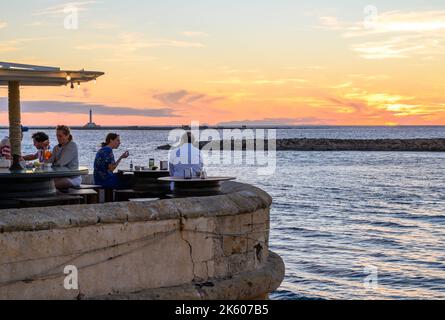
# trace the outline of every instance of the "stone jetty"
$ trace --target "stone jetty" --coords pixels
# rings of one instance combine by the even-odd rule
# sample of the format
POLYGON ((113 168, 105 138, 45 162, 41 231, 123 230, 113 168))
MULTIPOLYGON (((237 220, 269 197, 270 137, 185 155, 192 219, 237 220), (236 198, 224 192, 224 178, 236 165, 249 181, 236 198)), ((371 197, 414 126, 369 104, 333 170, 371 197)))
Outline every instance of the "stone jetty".
MULTIPOLYGON (((417 152, 445 152, 445 138, 440 138, 436 139, 365 139, 278 139, 276 142, 276 150, 279 151, 394 151, 417 152)), ((243 140, 244 141, 200 141, 200 148, 213 149, 226 149, 228 145, 233 150, 238 150, 242 147, 242 150, 255 150, 257 146, 256 142, 243 140)), ((157 150, 168 150, 172 147, 169 145, 159 146, 157 150)), ((272 146, 268 140, 264 141, 264 150, 272 146)))

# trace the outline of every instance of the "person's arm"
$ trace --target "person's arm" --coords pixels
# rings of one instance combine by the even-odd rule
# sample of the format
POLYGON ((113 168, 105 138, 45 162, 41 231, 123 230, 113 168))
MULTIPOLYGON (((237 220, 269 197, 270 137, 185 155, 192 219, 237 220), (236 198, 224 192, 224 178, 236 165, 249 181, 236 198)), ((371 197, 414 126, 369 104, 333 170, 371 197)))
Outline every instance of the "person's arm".
POLYGON ((180 170, 177 168, 180 168, 180 157, 181 151, 180 153, 180 148, 175 148, 177 149, 171 149, 169 152, 168 158, 169 164, 169 169, 170 175, 171 177, 175 177, 177 174, 177 170, 180 170))
POLYGON ((38 153, 37 153, 33 155, 27 155, 22 158, 26 161, 30 161, 38 159, 38 153))
POLYGON ((111 172, 113 172, 117 169, 119 165, 122 160, 128 158, 129 156, 129 152, 127 151, 119 157, 118 161, 115 162, 113 157, 111 153, 112 158, 113 158, 111 162, 108 166, 108 170, 111 172))

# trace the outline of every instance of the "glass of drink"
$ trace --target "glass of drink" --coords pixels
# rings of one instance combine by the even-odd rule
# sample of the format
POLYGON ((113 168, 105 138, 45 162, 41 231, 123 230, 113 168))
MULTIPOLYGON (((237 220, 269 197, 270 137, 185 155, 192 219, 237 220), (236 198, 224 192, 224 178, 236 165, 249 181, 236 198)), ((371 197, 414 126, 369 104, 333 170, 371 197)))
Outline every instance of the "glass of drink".
POLYGON ((161 161, 160 164, 160 170, 164 171, 168 170, 169 167, 168 162, 169 161, 161 161))
POLYGON ((44 155, 44 157, 45 161, 49 161, 50 160, 52 156, 52 152, 49 150, 45 150, 44 155))

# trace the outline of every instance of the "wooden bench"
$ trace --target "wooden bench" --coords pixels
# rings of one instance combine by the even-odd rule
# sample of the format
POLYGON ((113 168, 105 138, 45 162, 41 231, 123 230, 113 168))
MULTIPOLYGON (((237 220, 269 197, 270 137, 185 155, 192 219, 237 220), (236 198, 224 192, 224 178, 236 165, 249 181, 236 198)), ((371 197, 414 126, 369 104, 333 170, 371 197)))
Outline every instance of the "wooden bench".
POLYGON ((64 205, 72 205, 81 204, 83 197, 79 196, 63 195, 55 195, 55 196, 36 198, 20 198, 14 199, 19 202, 19 207, 21 208, 44 207, 64 205))
POLYGON ((92 189, 96 191, 103 189, 105 189, 104 187, 100 185, 95 185, 83 184, 78 187, 71 188, 74 189, 82 190, 85 189, 92 189))
POLYGON ((85 204, 97 204, 99 201, 99 197, 98 192, 92 189, 69 189, 67 193, 65 194, 75 196, 81 196, 83 199, 82 203, 85 204))
POLYGON ((81 185, 81 186, 73 188, 73 189, 80 190, 91 189, 97 192, 98 194, 98 202, 113 202, 114 200, 114 191, 115 190, 106 188, 100 185, 84 184, 81 185), (103 196, 101 199, 101 192, 103 192, 103 196))
POLYGON ((150 198, 156 199, 159 196, 152 196, 152 193, 147 191, 140 191, 131 189, 127 189, 125 190, 115 190, 115 201, 119 202, 123 202, 128 201, 131 199, 150 198))

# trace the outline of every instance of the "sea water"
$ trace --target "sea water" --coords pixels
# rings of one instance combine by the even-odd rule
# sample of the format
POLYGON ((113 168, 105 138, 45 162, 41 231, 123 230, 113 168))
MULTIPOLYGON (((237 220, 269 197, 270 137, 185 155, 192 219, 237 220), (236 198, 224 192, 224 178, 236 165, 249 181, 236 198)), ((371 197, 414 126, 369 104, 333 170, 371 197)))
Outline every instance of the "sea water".
MULTIPOLYGON (((275 173, 269 176, 258 176, 256 168, 239 166, 215 166, 207 170, 209 175, 222 175, 236 176, 238 181, 253 184, 263 189, 273 196, 274 201, 271 213, 270 247, 284 259, 286 266, 286 276, 281 288, 272 294, 272 299, 409 299, 413 298, 430 299, 445 298, 445 153, 384 152, 277 152, 277 167, 275 173)), ((412 138, 445 138, 445 127, 307 127, 277 131, 277 138, 336 138, 343 139, 412 138)), ((130 151, 131 157, 122 163, 122 167, 129 167, 131 159, 135 165, 147 166, 150 158, 155 158, 157 162, 167 159, 167 151, 160 151, 155 148, 167 143, 168 131, 121 131, 122 147, 115 152, 117 157, 126 150, 130 151)), ((80 163, 92 169, 95 154, 107 133, 103 131, 74 131, 73 135, 79 147, 80 163)), ((31 131, 24 136, 23 146, 24 153, 32 152, 31 131)), ((49 132, 53 147, 56 142, 54 132, 49 132)), ((0 137, 7 135, 6 130, 0 130, 0 137)))

